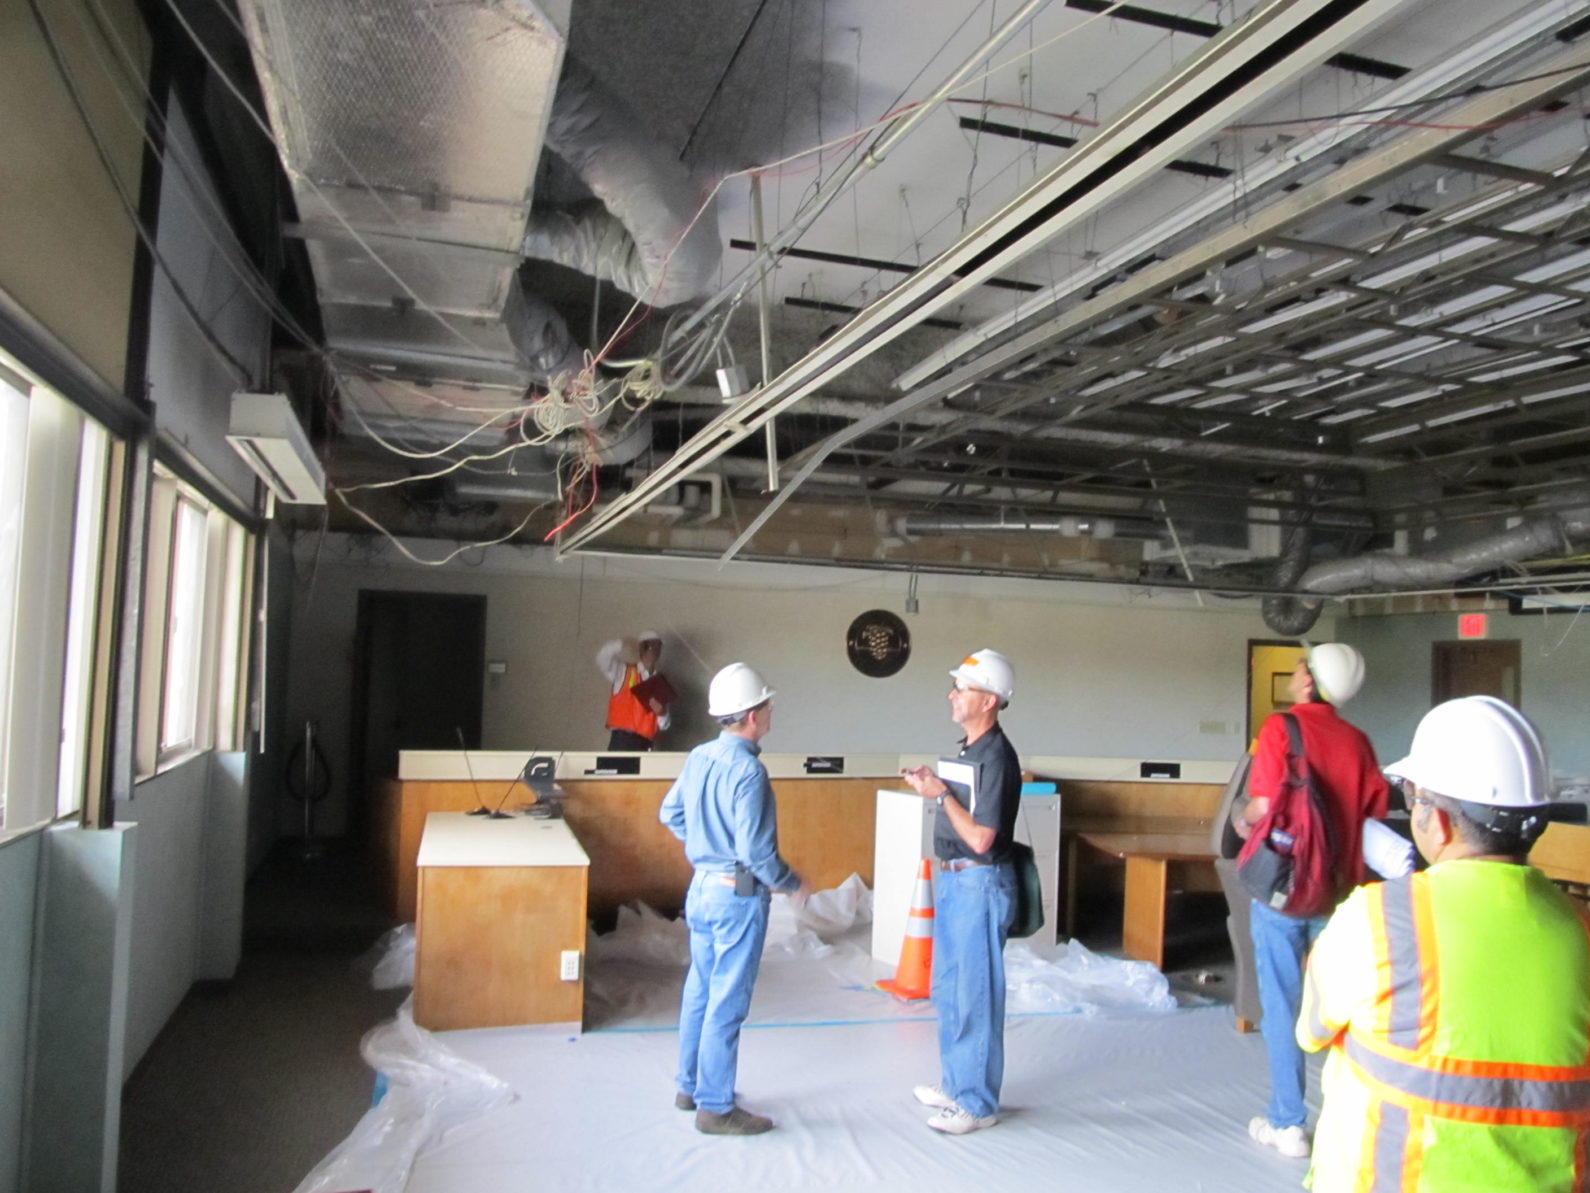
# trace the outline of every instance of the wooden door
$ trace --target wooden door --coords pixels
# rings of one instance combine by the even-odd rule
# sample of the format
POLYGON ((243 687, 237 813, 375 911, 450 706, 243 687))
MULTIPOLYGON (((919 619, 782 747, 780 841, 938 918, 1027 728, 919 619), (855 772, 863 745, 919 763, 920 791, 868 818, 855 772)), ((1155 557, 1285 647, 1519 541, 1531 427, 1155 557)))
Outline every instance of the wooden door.
POLYGON ((350 786, 349 839, 358 842, 368 838, 367 818, 375 783, 395 777, 399 749, 439 749, 480 748, 482 724, 486 597, 478 595, 362 590, 359 596, 353 700, 353 739, 350 754, 355 770, 350 786))
POLYGON ((1432 643, 1432 705, 1467 695, 1488 695, 1500 698, 1516 708, 1520 707, 1521 683, 1521 654, 1519 640, 1458 640, 1432 643))

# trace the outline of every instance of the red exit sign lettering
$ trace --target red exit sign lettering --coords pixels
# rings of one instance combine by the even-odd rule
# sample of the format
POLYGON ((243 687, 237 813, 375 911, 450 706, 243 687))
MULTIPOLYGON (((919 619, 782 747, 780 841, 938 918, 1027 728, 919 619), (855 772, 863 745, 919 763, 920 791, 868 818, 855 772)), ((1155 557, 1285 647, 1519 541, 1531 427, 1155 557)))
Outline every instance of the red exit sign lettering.
POLYGON ((1459 615, 1458 624, 1458 634, 1460 639, 1483 639, 1487 637, 1488 618, 1486 613, 1468 613, 1459 615))

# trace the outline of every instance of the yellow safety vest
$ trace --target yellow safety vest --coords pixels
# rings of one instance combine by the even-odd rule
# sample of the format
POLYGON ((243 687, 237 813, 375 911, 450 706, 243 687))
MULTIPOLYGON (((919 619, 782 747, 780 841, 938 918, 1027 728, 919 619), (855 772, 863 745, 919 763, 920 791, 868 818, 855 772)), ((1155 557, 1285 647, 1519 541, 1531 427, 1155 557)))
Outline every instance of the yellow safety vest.
POLYGON ((1582 912, 1535 868, 1496 862, 1454 861, 1396 881, 1361 887, 1336 911, 1309 958, 1297 1039, 1309 1051, 1329 1047, 1310 1181, 1314 1193, 1581 1193, 1586 1189, 1590 1132, 1590 930, 1582 912))

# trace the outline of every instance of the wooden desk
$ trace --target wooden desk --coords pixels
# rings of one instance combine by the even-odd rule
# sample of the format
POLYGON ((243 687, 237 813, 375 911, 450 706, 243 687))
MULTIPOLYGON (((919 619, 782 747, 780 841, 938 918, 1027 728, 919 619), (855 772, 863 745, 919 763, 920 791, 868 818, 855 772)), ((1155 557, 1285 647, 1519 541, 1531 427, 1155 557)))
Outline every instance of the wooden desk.
POLYGON ((1095 849, 1125 860, 1126 876, 1122 939, 1123 952, 1135 959, 1147 960, 1163 970, 1165 916, 1170 863, 1177 862, 1213 862, 1215 854, 1211 851, 1208 828, 1192 831, 1082 832, 1076 837, 1095 849))
POLYGON ((418 851, 418 899, 414 994, 415 1024, 433 1030, 554 1023, 578 1027, 582 1020, 588 859, 565 821, 517 817, 496 821, 455 812, 431 812, 418 851), (559 967, 565 950, 579 955, 575 978, 563 979, 559 967))

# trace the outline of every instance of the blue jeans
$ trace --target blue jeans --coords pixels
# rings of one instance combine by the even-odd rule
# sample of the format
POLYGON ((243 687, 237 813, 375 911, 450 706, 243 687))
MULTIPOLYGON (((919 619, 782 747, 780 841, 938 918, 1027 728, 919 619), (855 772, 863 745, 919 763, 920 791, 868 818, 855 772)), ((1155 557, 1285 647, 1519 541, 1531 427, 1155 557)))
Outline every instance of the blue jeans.
POLYGON ((1272 1126, 1282 1129, 1306 1124, 1304 1053, 1296 1041, 1295 1030, 1301 1006, 1304 964, 1308 950, 1325 925, 1327 917, 1300 919, 1284 915, 1256 901, 1251 901, 1249 921, 1261 1010, 1260 1029, 1268 1054, 1272 1090, 1266 1117, 1272 1126))
POLYGON ((689 930, 691 963, 683 991, 680 1015, 680 1066, 677 1082, 680 1091, 693 1097, 698 1107, 722 1115, 733 1108, 740 1028, 747 1016, 766 935, 770 898, 766 890, 755 896, 738 896, 715 875, 697 872, 689 888, 685 910, 689 930))
POLYGON ((1002 951, 1014 912, 1015 881, 1012 866, 1007 864, 936 872, 931 996, 937 1011, 943 1092, 969 1113, 982 1117, 996 1113, 1004 1066, 1003 1036, 1006 988, 1002 951))

